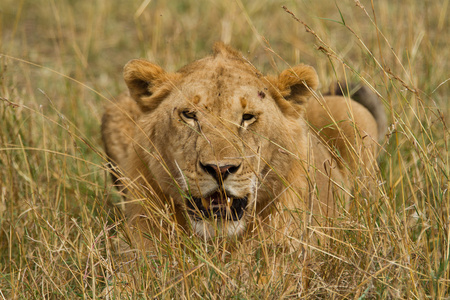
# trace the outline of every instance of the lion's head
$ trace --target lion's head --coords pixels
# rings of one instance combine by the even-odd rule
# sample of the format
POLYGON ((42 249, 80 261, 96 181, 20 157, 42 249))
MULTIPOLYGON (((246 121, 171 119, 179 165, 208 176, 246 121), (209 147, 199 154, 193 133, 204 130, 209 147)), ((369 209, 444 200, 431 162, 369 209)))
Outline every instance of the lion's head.
POLYGON ((128 173, 141 178, 143 183, 150 186, 165 201, 174 201, 177 208, 182 210, 188 217, 194 231, 201 236, 208 237, 216 235, 233 235, 241 233, 255 213, 262 213, 271 200, 276 198, 293 184, 287 180, 293 164, 303 157, 305 125, 301 117, 304 103, 318 84, 317 75, 312 67, 301 65, 285 70, 277 77, 264 76, 260 73, 236 51, 221 43, 216 43, 212 56, 194 62, 173 73, 168 73, 158 66, 145 60, 132 60, 125 66, 124 77, 131 95, 142 111, 138 123, 133 150, 134 160, 126 166, 128 173))

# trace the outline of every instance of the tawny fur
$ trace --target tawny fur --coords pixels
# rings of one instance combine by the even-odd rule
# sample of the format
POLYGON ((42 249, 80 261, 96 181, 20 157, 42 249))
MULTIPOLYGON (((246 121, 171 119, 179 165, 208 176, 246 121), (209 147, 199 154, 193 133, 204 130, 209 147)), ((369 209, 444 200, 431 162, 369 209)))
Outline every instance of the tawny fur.
POLYGON ((311 66, 299 65, 285 70, 278 76, 264 76, 246 61, 239 52, 222 43, 215 43, 213 55, 191 63, 174 73, 167 73, 160 67, 144 60, 132 60, 124 67, 124 77, 130 93, 119 96, 113 104, 109 105, 103 118, 102 133, 107 155, 121 170, 123 177, 120 181, 127 194, 126 214, 133 231, 159 233, 162 224, 172 220, 187 231, 192 230, 196 233, 208 237, 216 235, 242 235, 260 223, 280 233, 298 236, 298 223, 292 218, 310 218, 320 223, 338 214, 336 199, 348 199, 351 191, 348 175, 358 169, 367 174, 376 170, 376 140, 378 135, 377 122, 370 112, 360 104, 341 96, 318 97, 313 91, 318 87, 318 76, 311 66), (206 221, 191 222, 186 213, 186 196, 201 197, 215 189, 231 190, 235 197, 248 197, 249 202, 242 220, 232 224, 223 223, 217 228, 206 221), (236 171, 220 184, 200 166, 206 164, 221 166, 238 166, 236 171))

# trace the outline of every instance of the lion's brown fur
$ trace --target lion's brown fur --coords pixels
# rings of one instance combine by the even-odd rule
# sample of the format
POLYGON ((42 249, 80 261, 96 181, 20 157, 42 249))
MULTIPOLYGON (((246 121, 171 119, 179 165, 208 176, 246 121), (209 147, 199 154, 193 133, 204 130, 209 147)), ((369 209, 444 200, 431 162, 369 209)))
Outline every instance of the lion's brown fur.
POLYGON ((302 64, 285 70, 278 76, 264 76, 244 59, 240 53, 223 43, 216 43, 213 55, 194 62, 173 73, 167 73, 162 68, 144 60, 132 60, 124 68, 124 78, 130 93, 119 96, 114 103, 108 106, 103 118, 102 133, 107 155, 119 168, 123 175, 120 182, 127 192, 126 214, 134 230, 159 232, 157 223, 173 221, 185 229, 207 237, 217 233, 241 235, 258 224, 266 223, 278 232, 290 234, 300 230, 294 226, 293 216, 310 218, 312 212, 317 223, 337 215, 336 196, 346 200, 351 193, 347 175, 358 168, 366 174, 376 169, 376 139, 378 135, 377 121, 366 108, 348 98, 337 96, 319 97, 314 91, 319 84, 314 68, 302 64), (189 222, 186 211, 189 196, 203 198, 215 188, 234 194, 232 199, 248 199, 244 217, 232 225, 222 224, 222 229, 209 227, 200 221, 189 222), (236 170, 225 179, 214 179, 211 172, 216 166, 236 170))

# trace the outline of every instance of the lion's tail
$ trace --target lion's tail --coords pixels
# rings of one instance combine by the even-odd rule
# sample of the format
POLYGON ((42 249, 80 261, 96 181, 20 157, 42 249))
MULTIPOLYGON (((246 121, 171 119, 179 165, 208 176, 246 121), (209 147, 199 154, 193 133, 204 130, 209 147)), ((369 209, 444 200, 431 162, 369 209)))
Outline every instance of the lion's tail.
MULTIPOLYGON (((350 93, 350 97, 357 102, 361 104, 368 109, 375 119, 377 123, 378 137, 380 140, 384 137, 387 130, 387 119, 383 104, 379 97, 366 86, 349 86, 350 93)), ((345 94, 338 85, 333 92, 337 95, 342 95, 347 94, 345 87, 344 90, 345 94)))

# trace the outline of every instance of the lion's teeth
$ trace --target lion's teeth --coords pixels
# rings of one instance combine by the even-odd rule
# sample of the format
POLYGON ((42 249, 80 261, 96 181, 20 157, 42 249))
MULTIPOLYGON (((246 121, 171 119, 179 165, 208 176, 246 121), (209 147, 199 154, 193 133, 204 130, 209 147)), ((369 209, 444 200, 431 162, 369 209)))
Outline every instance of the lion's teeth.
POLYGON ((228 196, 227 201, 229 204, 231 201, 231 200, 228 196))
POLYGON ((203 198, 201 198, 201 200, 202 204, 205 209, 209 209, 210 205, 210 203, 207 199, 203 198))

